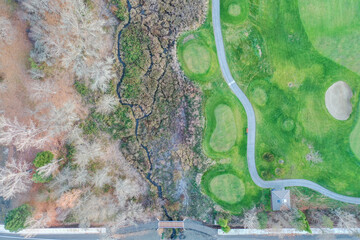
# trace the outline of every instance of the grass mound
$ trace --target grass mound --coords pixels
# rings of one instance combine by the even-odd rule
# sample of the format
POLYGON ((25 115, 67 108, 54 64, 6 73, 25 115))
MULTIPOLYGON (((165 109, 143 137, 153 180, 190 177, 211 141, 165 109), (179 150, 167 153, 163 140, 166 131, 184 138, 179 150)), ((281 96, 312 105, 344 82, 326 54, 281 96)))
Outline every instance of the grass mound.
POLYGON ((220 14, 222 22, 223 22, 234 25, 241 23, 248 17, 249 10, 248 1, 246 0, 221 0, 220 2, 221 14, 220 14))
POLYGON ((232 111, 230 107, 224 104, 221 104, 216 107, 214 112, 216 120, 216 127, 211 136, 210 141, 210 145, 213 150, 219 152, 225 152, 231 149, 234 145, 237 137, 236 130, 235 119, 232 111))
POLYGON ((185 61, 186 66, 192 73, 197 74, 202 74, 206 73, 209 69, 211 64, 211 55, 207 48, 204 46, 195 41, 191 41, 193 42, 189 44, 185 47, 183 54, 183 57, 185 61))
POLYGON ((196 32, 190 32, 183 35, 177 40, 177 54, 181 67, 186 75, 193 80, 197 81, 200 83, 208 82, 220 76, 219 67, 216 54, 216 49, 214 46, 214 40, 211 32, 202 29, 196 32))
POLYGON ((233 16, 234 17, 239 16, 241 13, 241 6, 239 4, 235 3, 231 4, 230 4, 228 8, 228 11, 229 15, 233 16))
POLYGON ((256 88, 251 92, 251 96, 255 104, 256 104, 260 106, 264 106, 266 103, 268 98, 266 93, 264 89, 260 88, 256 88))
POLYGON ((228 203, 234 203, 238 202, 242 200, 245 194, 245 188, 244 184, 242 180, 236 176, 232 174, 223 174, 215 177, 210 181, 210 189, 213 194, 219 199, 228 203))
POLYGON ((293 120, 291 119, 286 119, 283 123, 283 130, 288 132, 293 130, 295 126, 295 124, 293 120))

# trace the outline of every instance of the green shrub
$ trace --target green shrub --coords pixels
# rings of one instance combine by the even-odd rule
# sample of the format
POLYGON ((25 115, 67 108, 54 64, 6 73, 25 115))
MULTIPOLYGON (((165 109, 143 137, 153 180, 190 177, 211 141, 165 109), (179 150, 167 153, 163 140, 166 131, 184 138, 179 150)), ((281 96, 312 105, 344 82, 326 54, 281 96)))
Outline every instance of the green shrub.
POLYGON ((74 86, 76 90, 81 96, 85 96, 88 95, 89 91, 89 90, 84 83, 83 83, 79 81, 75 81, 74 84, 74 86))
POLYGON ((261 229, 265 229, 267 227, 268 217, 267 213, 265 212, 259 212, 258 214, 257 212, 258 221, 259 219, 259 224, 261 229))
POLYGON ((274 159, 274 155, 271 153, 267 152, 263 154, 262 158, 268 162, 272 162, 274 159))
POLYGON ((228 219, 219 218, 219 221, 218 222, 222 230, 226 233, 228 233, 231 229, 228 225, 228 219))
POLYGON ((52 176, 50 176, 46 178, 45 178, 40 174, 37 172, 35 172, 32 177, 33 182, 36 183, 46 183, 52 180, 52 176))
POLYGON ((31 69, 40 69, 39 65, 32 59, 34 58, 29 57, 28 60, 30 64, 31 69))
POLYGON ((82 129, 84 134, 89 135, 94 134, 95 136, 98 132, 98 128, 97 125, 95 121, 91 119, 86 119, 85 122, 81 123, 80 126, 82 129))
POLYGON ((125 6, 122 4, 120 0, 111 0, 111 4, 112 4, 116 5, 117 9, 115 12, 115 15, 119 20, 124 21, 125 19, 126 10, 127 10, 125 6))
POLYGON ((297 218, 295 220, 295 226, 298 230, 305 231, 311 233, 313 232, 311 230, 305 214, 300 210, 297 210, 297 218))
POLYGON ((29 205, 25 204, 24 204, 8 212, 5 218, 5 229, 9 230, 11 232, 17 232, 25 228, 26 227, 25 224, 27 217, 31 216, 31 208, 29 205))
POLYGON ((65 148, 66 147, 67 154, 66 152, 66 159, 70 161, 72 161, 75 153, 76 151, 76 150, 73 144, 66 144, 65 148))
POLYGON ((48 151, 38 152, 33 162, 34 166, 37 168, 38 168, 50 163, 53 160, 54 156, 52 152, 48 151))

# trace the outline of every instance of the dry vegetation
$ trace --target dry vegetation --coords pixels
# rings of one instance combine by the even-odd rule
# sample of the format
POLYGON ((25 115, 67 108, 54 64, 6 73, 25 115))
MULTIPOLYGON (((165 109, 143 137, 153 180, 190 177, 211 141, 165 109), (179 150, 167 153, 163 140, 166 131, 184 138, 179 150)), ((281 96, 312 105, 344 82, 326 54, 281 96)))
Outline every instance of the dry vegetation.
POLYGON ((73 1, 62 0, 56 1, 22 1, 15 12, 11 12, 2 1, 3 12, 0 23, 1 50, 0 54, 1 90, 7 93, 0 96, 2 103, 0 119, 0 145, 15 147, 16 159, 11 157, 0 171, 0 195, 6 199, 13 199, 21 195, 20 203, 30 199, 34 214, 27 220, 28 227, 33 228, 51 226, 69 223, 78 223, 82 226, 88 226, 92 223, 107 223, 113 226, 129 224, 139 220, 146 220, 148 216, 157 216, 157 211, 148 212, 149 207, 156 208, 156 201, 149 202, 147 184, 138 173, 122 156, 118 142, 114 142, 106 133, 100 133, 96 139, 83 133, 80 124, 87 115, 89 106, 81 103, 81 98, 73 87, 74 80, 84 83, 99 100, 96 104, 96 111, 102 114, 111 114, 119 105, 113 91, 108 91, 116 75, 112 53, 116 20, 108 9, 104 1, 91 1, 91 6, 86 5, 83 0, 73 1), (31 163, 35 153, 42 150, 50 150, 56 154, 53 161, 35 170, 45 179, 51 179, 48 183, 34 184, 35 169, 31 163), (29 37, 33 44, 27 39, 25 27, 29 23, 29 37), (102 96, 103 91, 108 93, 102 96))

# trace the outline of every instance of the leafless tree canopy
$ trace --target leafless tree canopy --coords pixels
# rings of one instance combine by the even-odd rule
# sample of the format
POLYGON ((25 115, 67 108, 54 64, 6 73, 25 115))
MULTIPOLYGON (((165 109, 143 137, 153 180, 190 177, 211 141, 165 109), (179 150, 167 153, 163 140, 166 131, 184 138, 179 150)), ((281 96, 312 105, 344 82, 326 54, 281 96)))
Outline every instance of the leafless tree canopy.
POLYGON ((4 168, 0 168, 0 195, 5 199, 9 199, 13 198, 16 194, 25 192, 29 189, 31 182, 30 174, 29 169, 29 164, 24 161, 19 161, 12 158, 8 160, 4 168))
POLYGON ((11 25, 11 23, 8 19, 4 17, 0 17, 0 42, 3 42, 7 44, 11 44, 15 36, 14 30, 13 29, 11 25))
POLYGON ((255 206, 254 208, 245 212, 243 222, 244 228, 251 229, 258 229, 260 225, 259 222, 257 214, 257 210, 255 206))
POLYGON ((0 116, 0 144, 5 145, 14 145, 17 149, 17 150, 21 151, 29 147, 34 147, 39 148, 43 147, 48 140, 48 138, 45 134, 45 129, 37 127, 30 119, 29 125, 22 124, 18 122, 16 118, 12 121, 8 119, 3 116, 0 116))
POLYGON ((119 104, 119 101, 115 96, 107 94, 101 97, 98 102, 97 105, 96 111, 102 114, 109 114, 113 112, 118 104, 119 104))
MULTIPOLYGON (((59 60, 63 67, 68 69, 72 69, 76 76, 85 80, 92 90, 99 90, 103 92, 108 88, 109 82, 115 75, 113 68, 113 58, 109 57, 104 59, 103 54, 111 50, 113 44, 111 35, 117 22, 114 17, 110 13, 103 1, 95 1, 95 7, 91 11, 86 5, 83 0, 61 0, 61 5, 56 1, 40 0, 42 1, 24 0, 20 2, 26 14, 26 18, 30 23, 30 37, 34 42, 34 48, 31 53, 31 57, 38 63, 44 62, 48 65, 52 65, 59 60), (51 24, 45 17, 50 14, 57 19, 56 23, 51 24)), ((43 75, 40 71, 32 70, 33 77, 39 78, 43 75)))

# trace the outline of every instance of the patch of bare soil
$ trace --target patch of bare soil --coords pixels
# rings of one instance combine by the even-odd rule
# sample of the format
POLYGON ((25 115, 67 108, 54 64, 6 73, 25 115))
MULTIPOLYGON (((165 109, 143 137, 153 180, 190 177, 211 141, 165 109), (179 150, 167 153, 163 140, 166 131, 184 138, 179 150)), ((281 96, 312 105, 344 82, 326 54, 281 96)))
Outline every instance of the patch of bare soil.
POLYGON ((335 119, 340 120, 347 120, 352 112, 352 105, 350 100, 353 95, 352 91, 350 87, 346 82, 342 81, 339 81, 335 83, 326 91, 325 98, 325 103, 327 108, 329 112, 335 119))

